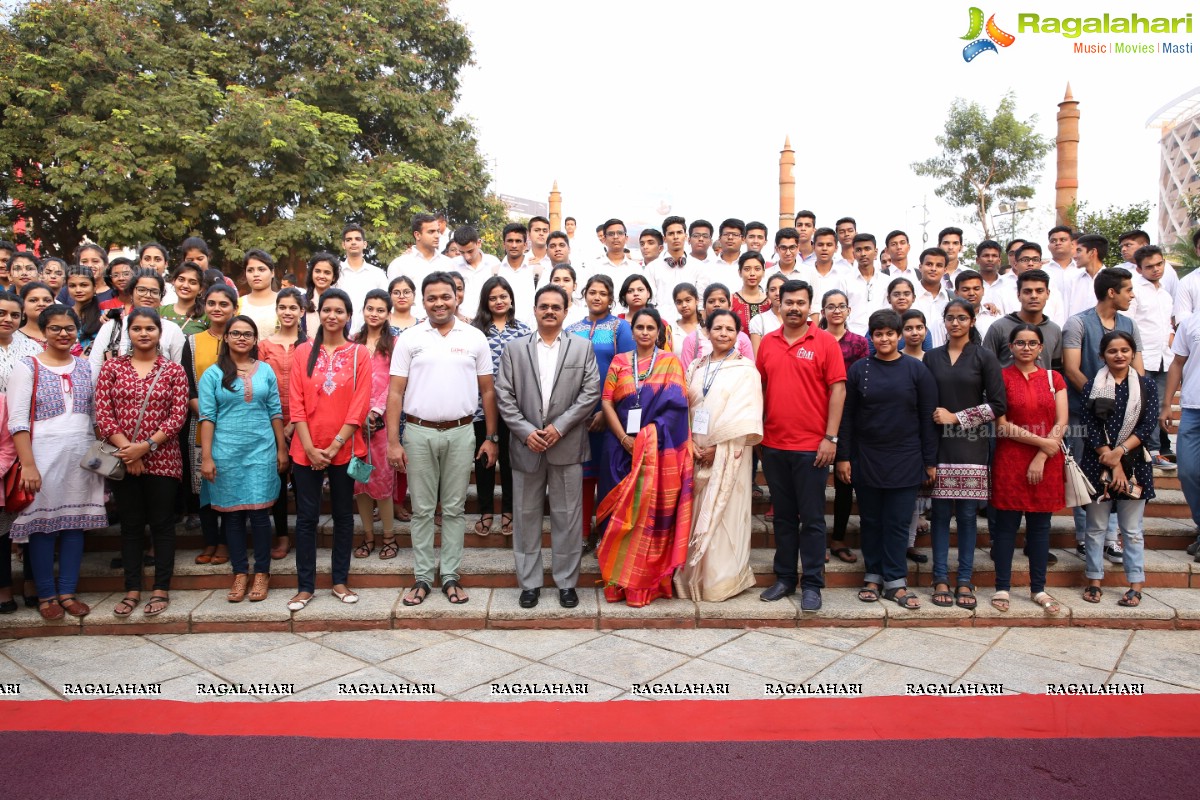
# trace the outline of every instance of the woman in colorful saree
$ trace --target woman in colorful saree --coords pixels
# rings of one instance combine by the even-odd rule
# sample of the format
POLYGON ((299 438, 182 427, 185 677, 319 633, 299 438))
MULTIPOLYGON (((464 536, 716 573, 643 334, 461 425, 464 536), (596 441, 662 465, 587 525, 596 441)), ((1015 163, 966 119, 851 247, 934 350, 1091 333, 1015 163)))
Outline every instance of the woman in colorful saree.
POLYGON ((624 600, 630 607, 642 607, 659 597, 671 598, 673 573, 686 559, 692 516, 692 458, 689 429, 687 388, 681 363, 676 356, 655 346, 663 325, 657 310, 643 307, 631 317, 635 350, 615 356, 607 374, 602 395, 603 413, 610 432, 610 476, 616 484, 597 509, 597 522, 608 521, 598 554, 608 602, 624 600))
POLYGON ((755 585, 754 575, 749 566, 752 489, 752 448, 762 440, 763 404, 761 381, 754 360, 741 354, 736 347, 741 329, 741 319, 730 309, 718 309, 707 313, 704 323, 713 352, 693 362, 688 375, 689 397, 691 402, 696 506, 687 562, 682 571, 676 574, 675 587, 680 597, 719 603, 755 585))

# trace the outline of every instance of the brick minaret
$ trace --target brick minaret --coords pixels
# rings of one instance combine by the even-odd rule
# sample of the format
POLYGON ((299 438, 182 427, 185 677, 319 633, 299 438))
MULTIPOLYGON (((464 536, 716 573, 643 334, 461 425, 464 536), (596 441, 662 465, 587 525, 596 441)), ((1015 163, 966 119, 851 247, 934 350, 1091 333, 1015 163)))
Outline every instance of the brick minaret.
POLYGON ((1055 203, 1056 215, 1056 224, 1073 224, 1073 220, 1068 219, 1069 208, 1076 203, 1078 184, 1079 104, 1073 97, 1068 82, 1063 102, 1058 103, 1056 148, 1057 152, 1056 197, 1055 203))

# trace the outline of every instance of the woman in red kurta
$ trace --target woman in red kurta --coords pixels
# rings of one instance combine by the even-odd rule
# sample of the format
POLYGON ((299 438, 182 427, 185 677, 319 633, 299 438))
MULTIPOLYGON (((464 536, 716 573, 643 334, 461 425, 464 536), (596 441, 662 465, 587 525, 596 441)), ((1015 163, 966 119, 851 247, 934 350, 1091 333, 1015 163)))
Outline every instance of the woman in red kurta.
POLYGON ((1045 590, 1051 514, 1065 505, 1064 478, 1064 458, 1060 450, 1068 416, 1065 382, 1059 374, 1044 369, 1037 363, 1043 347, 1041 330, 1037 326, 1021 323, 1010 332, 1009 343, 1016 362, 1002 371, 1007 400, 1006 410, 997 423, 997 445, 992 465, 992 506, 995 510, 995 526, 991 532, 996 573, 996 591, 991 604, 1002 612, 1008 611, 1012 560, 1016 534, 1023 512, 1026 520, 1026 551, 1029 557, 1031 597, 1048 613, 1058 613, 1059 605, 1045 590))
POLYGON ((361 431, 368 413, 372 385, 370 356, 365 347, 346 341, 344 330, 353 310, 348 294, 331 288, 321 295, 318 308, 320 327, 313 342, 300 344, 294 353, 289 377, 290 421, 297 425, 290 446, 297 503, 296 544, 298 591, 288 605, 291 611, 300 611, 314 597, 316 573, 316 534, 323 480, 328 477, 333 522, 332 579, 334 596, 346 603, 356 603, 359 597, 347 587, 353 537, 353 481, 347 470, 352 454, 364 459, 367 453, 361 431))

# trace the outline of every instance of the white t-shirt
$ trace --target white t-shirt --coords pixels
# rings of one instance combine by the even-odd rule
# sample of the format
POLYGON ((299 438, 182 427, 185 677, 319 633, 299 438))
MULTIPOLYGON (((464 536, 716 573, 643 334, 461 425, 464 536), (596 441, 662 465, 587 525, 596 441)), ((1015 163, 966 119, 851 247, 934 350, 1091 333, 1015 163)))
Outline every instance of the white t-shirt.
POLYGON ((1135 296, 1126 314, 1134 319, 1142 339, 1141 353, 1145 371, 1164 371, 1169 368, 1172 358, 1170 343, 1171 333, 1172 298, 1160 279, 1160 286, 1156 287, 1139 273, 1134 273, 1132 282, 1135 296))
MULTIPOLYGON (((460 256, 452 259, 447 272, 458 272, 464 279, 464 296, 462 304, 459 309, 459 313, 468 318, 474 318, 480 304, 482 287, 487 280, 495 274, 501 263, 499 259, 487 253, 482 253, 479 265, 474 267, 470 265, 460 256)), ((418 302, 420 302, 421 284, 417 283, 418 302)))
MULTIPOLYGON (((1181 408, 1200 409, 1200 364, 1193 356, 1200 352, 1200 316, 1189 316, 1177 329, 1172 348, 1172 353, 1189 358, 1183 368, 1181 394, 1181 408)), ((1164 406, 1169 405, 1170 399, 1163 400, 1164 406)))
POLYGON ((342 262, 339 280, 334 287, 346 292, 352 302, 352 313, 350 323, 352 331, 356 331, 361 325, 362 317, 362 307, 367 293, 373 289, 380 289, 386 292, 388 285, 388 279, 386 273, 381 268, 365 262, 361 268, 357 270, 351 269, 346 262, 342 262))
POLYGON ((518 320, 533 328, 537 327, 534 299, 536 291, 536 284, 533 269, 527 262, 523 262, 521 268, 513 269, 507 260, 499 265, 496 270, 496 275, 505 279, 512 288, 514 312, 518 320))
POLYGON ((427 260, 421 252, 414 246, 391 262, 388 267, 386 273, 389 282, 402 275, 411 279, 416 287, 416 292, 420 292, 421 283, 426 276, 436 271, 451 271, 453 260, 439 252, 435 253, 433 258, 427 260))
POLYGON ((749 333, 752 335, 764 336, 778 329, 782 323, 780 319, 772 309, 761 313, 750 320, 749 333))
POLYGON ((404 335, 397 338, 393 351, 390 370, 392 376, 408 378, 403 405, 404 413, 427 421, 440 422, 450 421, 473 415, 479 404, 478 376, 492 376, 493 370, 490 349, 485 335, 475 327, 456 319, 451 330, 444 337, 426 319, 405 331, 404 335))
MULTIPOLYGON (((131 346, 126 319, 116 322, 110 320, 106 321, 99 330, 88 358, 93 367, 94 373, 98 375, 98 370, 104 363, 106 350, 113 334, 113 324, 119 324, 121 333, 118 355, 128 354, 131 346)), ((186 338, 181 329, 176 323, 166 319, 161 319, 162 327, 160 346, 163 354, 176 363, 181 364, 184 345, 186 338)))

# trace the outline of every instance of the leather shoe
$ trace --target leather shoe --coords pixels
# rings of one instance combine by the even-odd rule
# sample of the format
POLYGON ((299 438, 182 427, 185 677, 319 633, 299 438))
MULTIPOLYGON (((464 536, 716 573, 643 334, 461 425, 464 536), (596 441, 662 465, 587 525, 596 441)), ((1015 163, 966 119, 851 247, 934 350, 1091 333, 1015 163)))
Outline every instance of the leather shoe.
POLYGON ((565 608, 573 608, 577 606, 579 602, 575 588, 559 589, 559 601, 561 606, 565 608))
POLYGON ((538 604, 540 593, 540 589, 530 589, 528 590, 523 590, 520 595, 519 602, 520 607, 525 608, 530 608, 534 607, 538 604))
POLYGON ((762 592, 760 596, 760 600, 770 602, 778 601, 784 597, 795 594, 796 589, 780 581, 778 581, 770 587, 762 592))
POLYGON ((1198 537, 1197 540, 1188 545, 1186 549, 1187 554, 1195 556, 1196 555, 1200 555, 1200 537, 1198 537))
POLYGON ((805 589, 802 593, 801 607, 803 612, 815 612, 820 610, 822 606, 822 599, 820 591, 813 589, 805 589))

